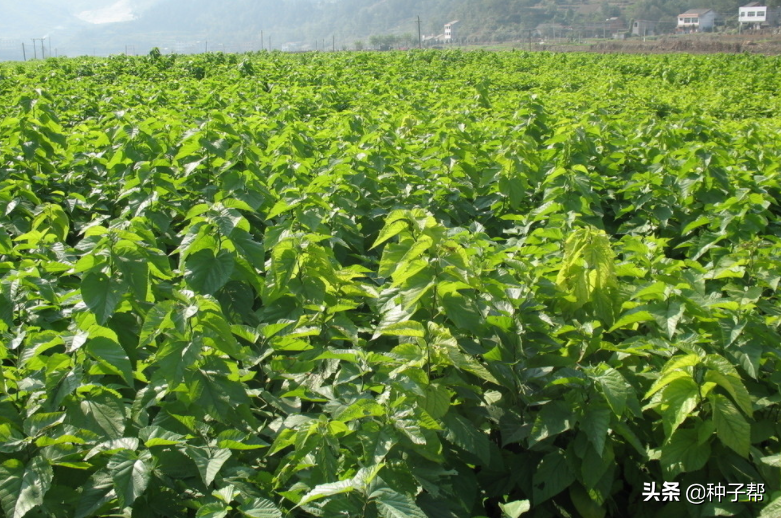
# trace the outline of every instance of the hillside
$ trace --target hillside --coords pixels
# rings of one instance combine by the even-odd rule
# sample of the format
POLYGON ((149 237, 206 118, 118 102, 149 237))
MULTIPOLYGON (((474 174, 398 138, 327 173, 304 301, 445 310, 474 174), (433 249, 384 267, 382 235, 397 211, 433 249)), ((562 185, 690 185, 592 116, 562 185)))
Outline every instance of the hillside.
POLYGON ((389 34, 417 36, 417 16, 421 19, 422 35, 440 35, 444 23, 456 19, 460 20, 459 37, 462 43, 515 40, 521 38, 542 22, 573 26, 603 23, 606 18, 619 17, 626 21, 636 18, 664 21, 671 28, 678 13, 691 7, 712 7, 722 14, 722 19, 729 23, 741 2, 737 0, 661 0, 615 1, 585 0, 568 2, 564 0, 236 0, 222 3, 204 0, 83 0, 69 3, 67 10, 54 0, 33 0, 22 5, 3 0, 0 5, 7 14, 0 23, 4 37, 27 42, 34 37, 51 36, 63 54, 104 54, 128 51, 145 54, 153 45, 170 52, 188 53, 204 50, 255 50, 268 47, 269 37, 274 48, 301 50, 334 46, 338 48, 351 47, 358 41, 389 34))

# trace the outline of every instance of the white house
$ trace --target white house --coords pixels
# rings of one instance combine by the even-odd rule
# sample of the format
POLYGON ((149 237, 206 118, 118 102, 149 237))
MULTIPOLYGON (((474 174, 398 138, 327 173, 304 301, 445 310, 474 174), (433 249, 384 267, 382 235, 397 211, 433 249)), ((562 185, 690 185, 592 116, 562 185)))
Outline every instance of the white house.
POLYGON ((739 7, 739 24, 754 28, 760 28, 764 26, 775 26, 778 21, 778 10, 761 4, 760 2, 752 2, 744 6, 739 7))
POLYGON ((456 20, 448 23, 444 25, 444 40, 447 44, 453 42, 457 38, 457 34, 456 27, 460 20, 456 20))
POLYGON ((677 30, 683 32, 701 32, 713 30, 715 24, 716 14, 712 9, 691 9, 679 15, 678 16, 677 30))

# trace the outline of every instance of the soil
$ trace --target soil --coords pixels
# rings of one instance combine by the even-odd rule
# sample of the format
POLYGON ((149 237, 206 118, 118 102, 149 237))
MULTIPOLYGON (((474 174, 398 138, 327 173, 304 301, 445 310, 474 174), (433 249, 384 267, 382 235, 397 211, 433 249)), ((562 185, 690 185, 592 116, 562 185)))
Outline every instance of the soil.
POLYGON ((545 45, 541 50, 545 50, 561 52, 570 51, 581 51, 601 53, 743 53, 774 55, 781 55, 781 34, 777 31, 759 31, 742 34, 697 34, 664 36, 644 41, 640 38, 629 38, 624 40, 604 41, 592 44, 580 45, 545 45))

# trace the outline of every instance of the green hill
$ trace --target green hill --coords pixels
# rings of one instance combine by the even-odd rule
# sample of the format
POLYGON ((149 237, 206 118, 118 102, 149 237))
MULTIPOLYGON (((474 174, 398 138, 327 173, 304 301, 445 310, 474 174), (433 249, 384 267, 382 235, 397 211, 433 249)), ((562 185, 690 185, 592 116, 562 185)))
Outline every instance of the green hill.
MULTIPOLYGON (((155 45, 168 52, 188 53, 205 50, 241 51, 268 48, 270 38, 272 47, 293 50, 353 47, 359 40, 368 43, 371 38, 386 35, 407 35, 407 45, 417 41, 417 17, 421 16, 421 34, 431 36, 443 33, 443 25, 452 20, 460 20, 458 35, 461 43, 515 40, 526 36, 529 30, 546 23, 580 27, 604 23, 606 18, 618 17, 625 23, 636 18, 666 22, 668 28, 674 26, 676 15, 689 8, 708 7, 715 9, 724 21, 734 21, 741 0, 641 0, 635 1, 561 0, 235 0, 219 3, 208 0, 138 0, 131 3, 134 7, 143 6, 135 20, 118 23, 90 24, 74 16, 75 3, 67 10, 54 8, 53 0, 34 0, 23 5, 9 2, 0 2, 7 14, 0 24, 7 34, 12 28, 29 27, 24 41, 53 32, 62 54, 111 53, 130 51, 143 54, 155 45)), ((82 0, 77 7, 110 9, 112 5, 129 4, 130 0, 110 4, 104 0, 82 0)))

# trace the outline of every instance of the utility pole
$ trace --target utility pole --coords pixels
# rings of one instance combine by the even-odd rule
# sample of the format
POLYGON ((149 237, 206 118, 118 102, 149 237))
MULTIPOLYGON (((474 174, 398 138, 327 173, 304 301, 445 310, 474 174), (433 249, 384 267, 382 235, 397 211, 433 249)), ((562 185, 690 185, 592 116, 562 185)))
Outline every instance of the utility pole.
POLYGON ((34 59, 37 59, 37 54, 36 39, 32 38, 34 54, 34 59))
POLYGON ((208 53, 208 40, 205 40, 205 52, 208 53))
POLYGON ((25 45, 23 41, 22 44, 23 56, 25 63, 26 61, 26 54, 25 45))
POLYGON ((263 32, 261 29, 261 50, 264 50, 264 43, 263 32))
POLYGON ((332 52, 335 52, 335 35, 332 35, 332 52))
POLYGON ((422 44, 421 27, 421 22, 419 14, 417 17, 417 25, 419 40, 419 48, 422 48, 422 44))
POLYGON ((49 52, 50 57, 52 57, 51 46, 51 39, 49 36, 48 40, 49 52))

